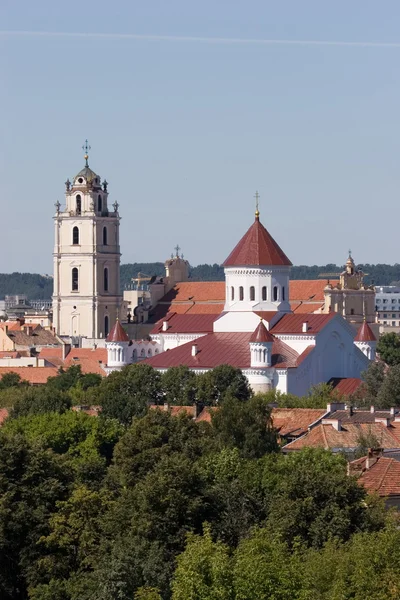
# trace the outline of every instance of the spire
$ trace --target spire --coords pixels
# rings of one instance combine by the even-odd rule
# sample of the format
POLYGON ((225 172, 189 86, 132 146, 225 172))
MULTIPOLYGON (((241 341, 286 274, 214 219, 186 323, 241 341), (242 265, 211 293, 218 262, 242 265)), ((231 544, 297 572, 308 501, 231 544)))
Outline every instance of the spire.
POLYGON ((257 190, 254 197, 256 201, 256 205, 255 218, 258 222, 259 218, 259 214, 260 216, 259 209, 259 194, 257 190))
POLYGON ((82 148, 85 152, 84 156, 86 163, 85 161, 85 166, 88 167, 88 160, 89 156, 88 153, 91 148, 91 147, 89 144, 87 139, 86 139, 84 144, 82 147, 82 148))

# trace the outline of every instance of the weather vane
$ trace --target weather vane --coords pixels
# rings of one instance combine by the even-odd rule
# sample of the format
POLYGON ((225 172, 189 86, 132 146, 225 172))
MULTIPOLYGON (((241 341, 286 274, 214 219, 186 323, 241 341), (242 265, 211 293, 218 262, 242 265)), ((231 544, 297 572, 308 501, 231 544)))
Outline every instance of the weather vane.
POLYGON ((84 157, 86 162, 86 167, 88 167, 88 160, 89 156, 88 153, 90 149, 91 151, 91 147, 89 144, 87 139, 86 139, 84 144, 82 147, 85 153, 84 157))

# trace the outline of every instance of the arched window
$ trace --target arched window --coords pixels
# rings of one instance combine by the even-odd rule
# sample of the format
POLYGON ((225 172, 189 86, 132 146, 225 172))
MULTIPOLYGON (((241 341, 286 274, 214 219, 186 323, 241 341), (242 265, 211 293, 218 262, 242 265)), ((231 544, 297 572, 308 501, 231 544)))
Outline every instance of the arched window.
POLYGON ((350 312, 351 315, 354 315, 355 314, 354 309, 351 309, 350 312))
POLYGON ((250 288, 250 301, 255 301, 255 288, 256 287, 252 286, 250 288))
POLYGON ((158 349, 155 349, 154 353, 155 355, 158 354, 159 350, 158 352, 158 349))
POLYGON ((76 267, 72 269, 72 291, 78 291, 79 287, 79 278, 78 267, 77 269, 76 267))
POLYGON ((244 291, 242 286, 240 286, 239 289, 239 300, 242 301, 244 300, 244 291))
POLYGON ((267 288, 268 287, 264 286, 262 288, 262 300, 265 301, 267 300, 267 288))
POLYGON ((273 300, 276 301, 278 300, 278 287, 276 286, 274 286, 273 291, 273 300))
POLYGON ((285 301, 285 288, 286 287, 282 286, 281 291, 282 296, 282 300, 285 301))
POLYGON ((98 212, 102 212, 102 199, 101 195, 98 195, 98 200, 97 204, 98 206, 97 205, 98 212))
POLYGON ((81 197, 82 196, 78 195, 76 197, 76 214, 79 215, 81 214, 81 207, 82 209, 81 202, 81 197))
POLYGON ((231 301, 235 300, 234 299, 235 294, 234 293, 234 288, 235 287, 231 286, 231 301))
POLYGON ((74 228, 73 226, 73 242, 72 240, 73 245, 79 245, 79 229, 76 225, 74 228))
POLYGON ((103 245, 107 245, 107 227, 103 227, 103 245))
POLYGON ((105 337, 107 337, 109 333, 109 317, 106 315, 104 319, 104 325, 105 337))
POLYGON ((143 347, 141 350, 141 357, 145 357, 145 350, 143 347))
POLYGON ((109 282, 108 281, 108 268, 104 268, 104 291, 108 291, 109 282))
POLYGON ((147 353, 150 358, 152 355, 151 349, 149 348, 147 353))

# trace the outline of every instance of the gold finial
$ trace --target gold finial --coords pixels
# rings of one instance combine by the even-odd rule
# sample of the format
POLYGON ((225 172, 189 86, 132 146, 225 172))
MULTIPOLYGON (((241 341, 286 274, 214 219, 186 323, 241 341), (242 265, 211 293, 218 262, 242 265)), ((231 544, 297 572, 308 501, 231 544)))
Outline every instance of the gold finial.
POLYGON ((88 167, 88 160, 89 156, 88 153, 91 148, 91 147, 89 144, 87 139, 86 139, 84 144, 82 147, 82 148, 85 152, 84 157, 86 162, 85 166, 88 167))
POLYGON ((260 216, 259 209, 259 194, 257 190, 254 197, 256 201, 256 207, 255 216, 256 220, 259 220, 259 214, 260 216))

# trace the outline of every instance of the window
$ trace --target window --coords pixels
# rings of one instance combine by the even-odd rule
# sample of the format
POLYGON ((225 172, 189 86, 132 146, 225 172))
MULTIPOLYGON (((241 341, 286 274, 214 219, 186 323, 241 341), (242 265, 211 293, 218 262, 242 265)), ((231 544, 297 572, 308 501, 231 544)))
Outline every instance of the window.
POLYGON ((105 226, 103 229, 103 245, 107 245, 107 229, 105 226))
POLYGON ((276 301, 277 301, 278 297, 278 290, 277 286, 274 286, 273 291, 273 300, 276 301))
POLYGON ((143 357, 144 359, 145 355, 145 350, 143 347, 141 350, 141 357, 143 357))
POLYGON ((381 299, 377 299, 376 302, 379 303, 381 302, 381 299))
POLYGON ((263 287, 262 288, 262 300, 265 301, 267 300, 267 287, 265 286, 263 287))
POLYGON ((108 268, 104 268, 104 291, 108 291, 108 268))
POLYGON ((78 291, 79 287, 79 277, 78 270, 76 267, 72 269, 72 291, 78 291))
POLYGON ((98 207, 98 212, 101 212, 102 210, 102 200, 101 195, 98 195, 98 200, 97 205, 98 203, 97 209, 98 207))
POLYGON ((383 302, 384 304, 388 302, 388 300, 387 299, 383 299, 383 302))
POLYGON ((282 286, 282 299, 284 302, 285 298, 285 288, 286 287, 282 286))
POLYGON ((250 301, 255 301, 255 288, 256 287, 252 286, 250 288, 250 301))
POLYGON ((79 230, 77 226, 73 227, 73 242, 72 240, 73 245, 79 245, 79 230))
POLYGON ((150 358, 152 356, 151 349, 148 349, 148 353, 147 353, 150 358))
POLYGON ((350 311, 350 314, 353 315, 354 315, 354 311, 353 307, 350 311))
POLYGON ((386 318, 387 318, 387 314, 384 314, 383 317, 386 318))
POLYGON ((392 326, 396 326, 396 322, 394 321, 392 321, 392 326))
POLYGON ((79 215, 81 214, 81 197, 82 196, 78 195, 76 197, 76 214, 79 215))
POLYGON ((105 337, 107 337, 109 333, 109 317, 107 316, 105 316, 104 321, 104 325, 105 337))
POLYGON ((396 315, 394 314, 392 314, 392 318, 396 318, 396 315))
POLYGON ((244 300, 244 291, 242 286, 240 286, 239 289, 239 300, 242 301, 244 300))
POLYGON ((231 301, 235 300, 234 299, 234 288, 235 287, 231 286, 231 301))

